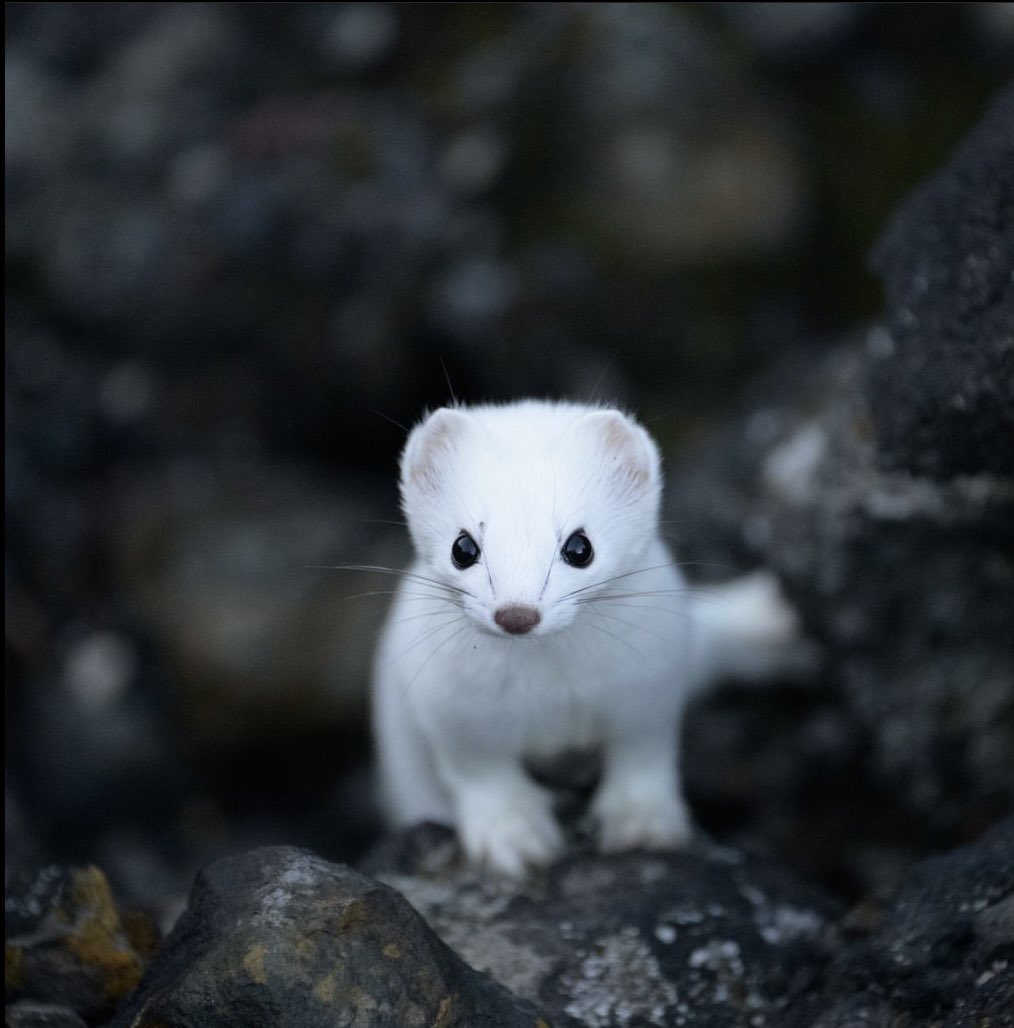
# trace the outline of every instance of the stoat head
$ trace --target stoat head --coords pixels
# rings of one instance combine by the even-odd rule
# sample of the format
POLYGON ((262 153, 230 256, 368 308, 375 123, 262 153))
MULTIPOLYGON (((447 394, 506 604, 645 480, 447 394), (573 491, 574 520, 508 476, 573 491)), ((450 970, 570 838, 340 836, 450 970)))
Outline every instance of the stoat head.
POLYGON ((643 569, 645 553, 656 536, 661 487, 660 459, 654 442, 640 424, 617 410, 529 401, 504 407, 440 408, 412 430, 401 458, 401 498, 412 540, 432 579, 441 582, 478 627, 498 636, 536 638, 564 629, 580 617, 583 604, 605 589, 622 590, 622 575, 643 569))

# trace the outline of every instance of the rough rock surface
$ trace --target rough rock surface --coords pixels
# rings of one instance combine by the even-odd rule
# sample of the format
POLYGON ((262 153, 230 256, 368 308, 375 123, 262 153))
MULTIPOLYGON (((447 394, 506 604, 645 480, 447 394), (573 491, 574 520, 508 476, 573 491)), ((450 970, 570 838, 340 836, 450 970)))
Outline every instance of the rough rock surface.
POLYGON ((984 471, 1014 476, 1014 86, 1004 92, 974 132, 965 140, 952 160, 906 200, 890 223, 874 254, 874 265, 886 285, 888 336, 884 336, 871 364, 871 400, 883 466, 939 477, 984 471))
POLYGON ((119 1013, 114 1024, 123 1028, 206 1028, 210 1025, 299 1026, 306 1028, 353 1024, 360 1028, 392 1026, 470 1026, 494 1028, 538 1028, 541 1020, 535 1008, 467 966, 433 934, 415 911, 396 892, 341 865, 332 865, 305 851, 282 847, 261 849, 212 863, 197 878, 186 910, 147 973, 141 987, 119 1013))
POLYGON ((96 867, 73 868, 49 867, 30 877, 14 877, 5 890, 5 1000, 18 1006, 13 1015, 16 1025, 36 1023, 62 1025, 75 1016, 92 1019, 109 1014, 116 1003, 136 986, 158 938, 152 924, 141 915, 121 914, 114 901, 105 875, 96 867))
POLYGON ((834 1028, 928 1024, 951 1028, 1010 1028, 1014 1019, 1014 823, 1010 818, 971 845, 916 863, 897 892, 882 904, 866 903, 843 917, 835 903, 767 862, 705 844, 689 852, 600 856, 578 848, 550 869, 519 883, 466 866, 449 831, 426 825, 388 838, 367 864, 380 882, 293 848, 262 849, 212 864, 197 878, 188 909, 136 992, 119 1011, 115 1026, 167 1025, 171 1028, 242 1022, 247 1025, 547 1025, 610 1028, 660 1026, 834 1028))
POLYGON ((22 1001, 5 1006, 5 1028, 86 1028, 86 1023, 70 1008, 60 1005, 22 1001))
POLYGON ((707 849, 681 854, 574 855, 520 889, 457 864, 453 839, 431 826, 392 839, 376 854, 377 874, 403 891, 443 937, 469 961, 519 993, 590 1026, 653 1025, 776 1025, 780 1028, 849 1028, 928 1024, 961 1028, 1010 1028, 1014 1023, 1014 819, 1007 819, 968 846, 915 863, 894 895, 880 903, 870 899, 839 919, 830 903, 769 865, 733 851, 707 849))
MULTIPOLYGON (((837 907, 817 890, 798 883, 768 864, 729 850, 647 854, 638 852, 606 857, 583 851, 519 885, 460 864, 452 837, 429 827, 405 837, 399 865, 376 873, 404 893, 437 932, 469 962, 549 1012, 555 1025, 571 1019, 590 1028, 622 1025, 789 1025, 820 979, 822 970, 837 945, 837 907)), ((399 864, 399 858, 378 858, 378 863, 399 864)))
POLYGON ((677 548, 679 558, 736 568, 764 563, 780 574, 811 632, 825 648, 826 682, 805 697, 752 692, 735 704, 712 703, 688 722, 685 763, 689 789, 706 826, 711 810, 744 803, 758 810, 763 838, 795 861, 803 855, 833 875, 849 875, 864 889, 891 883, 884 852, 896 845, 903 865, 925 846, 937 848, 972 838, 1014 806, 1014 661, 1009 629, 1014 620, 1014 491, 1009 481, 985 475, 942 482, 878 468, 865 386, 866 356, 861 345, 849 345, 808 366, 788 364, 763 387, 764 403, 707 440, 669 478, 669 510, 684 538, 677 548), (842 824, 852 825, 846 846, 828 840, 842 837, 842 824), (873 842, 865 854, 859 852, 865 837, 873 842))
POLYGON ((829 972, 829 995, 839 994, 814 1028, 846 1028, 851 1025, 941 1024, 954 1028, 1005 1028, 1014 1024, 1014 819, 1009 819, 993 828, 974 844, 918 863, 877 919, 879 923, 873 933, 846 946, 829 972), (876 1011, 876 1016, 858 1020, 857 1010, 876 1011))

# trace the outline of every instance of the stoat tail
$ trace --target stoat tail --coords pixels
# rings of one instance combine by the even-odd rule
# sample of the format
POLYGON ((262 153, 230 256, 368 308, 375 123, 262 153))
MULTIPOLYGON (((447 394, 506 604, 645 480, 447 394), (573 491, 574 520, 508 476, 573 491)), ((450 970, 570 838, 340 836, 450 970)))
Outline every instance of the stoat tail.
POLYGON ((691 606, 693 625, 692 641, 695 678, 700 690, 722 681, 763 682, 775 679, 794 680, 812 676, 819 664, 819 648, 803 635, 800 617, 784 595, 776 576, 764 569, 722 584, 703 587, 693 592, 691 606))

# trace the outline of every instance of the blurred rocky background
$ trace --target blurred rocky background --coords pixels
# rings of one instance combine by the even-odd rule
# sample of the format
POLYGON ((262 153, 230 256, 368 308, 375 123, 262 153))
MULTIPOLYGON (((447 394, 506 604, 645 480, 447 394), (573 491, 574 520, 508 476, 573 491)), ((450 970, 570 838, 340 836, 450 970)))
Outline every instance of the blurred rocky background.
MULTIPOLYGON (((405 430, 427 405, 533 394, 617 400, 639 413, 659 439, 670 463, 669 527, 681 555, 709 579, 765 562, 778 569, 826 656, 819 682, 765 692, 729 691, 702 704, 688 724, 687 779, 697 818, 712 837, 779 860, 849 905, 888 893, 918 857, 972 841, 1014 806, 1012 422, 1014 173, 1014 4, 66 4, 5 5, 6 472, 5 476, 6 878, 27 925, 56 886, 88 901, 118 979, 133 984, 152 940, 108 911, 107 885, 85 870, 35 877, 46 864, 101 866, 119 902, 146 910, 163 930, 179 913, 195 870, 211 859, 272 842, 309 847, 329 860, 358 861, 379 835, 371 803, 366 698, 371 650, 391 580, 337 569, 348 562, 400 567, 409 554, 395 495, 395 464, 405 430)), ((108 1013, 108 983, 74 1009, 91 1021, 108 1013)))

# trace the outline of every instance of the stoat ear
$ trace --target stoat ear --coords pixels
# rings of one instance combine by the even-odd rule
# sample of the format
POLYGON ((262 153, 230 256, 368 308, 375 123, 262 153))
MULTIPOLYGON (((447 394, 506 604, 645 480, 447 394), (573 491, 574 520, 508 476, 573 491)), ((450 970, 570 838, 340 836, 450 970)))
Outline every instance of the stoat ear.
POLYGON ((646 491, 658 482, 660 475, 660 460, 656 446, 646 431, 640 426, 616 410, 601 410, 592 412, 579 419, 580 430, 592 433, 607 465, 608 472, 619 477, 625 484, 637 491, 646 491))
POLYGON ((417 488, 426 491, 434 491, 438 485, 447 461, 455 448, 468 433, 475 430, 476 424, 473 419, 457 410, 449 408, 440 408, 414 428, 410 434, 401 458, 401 476, 403 489, 417 488))

